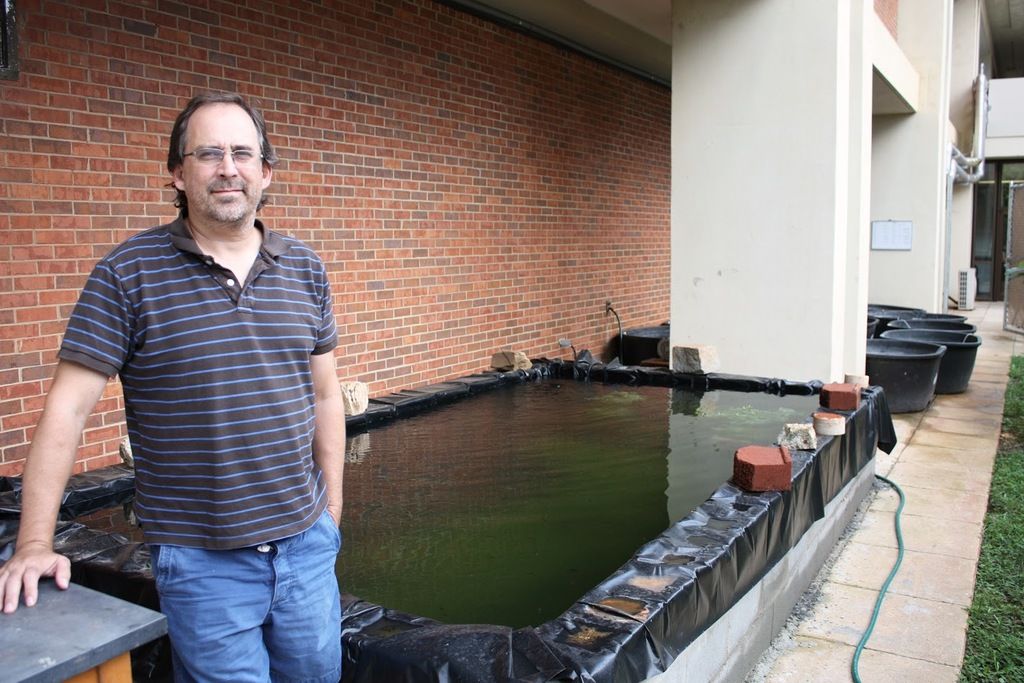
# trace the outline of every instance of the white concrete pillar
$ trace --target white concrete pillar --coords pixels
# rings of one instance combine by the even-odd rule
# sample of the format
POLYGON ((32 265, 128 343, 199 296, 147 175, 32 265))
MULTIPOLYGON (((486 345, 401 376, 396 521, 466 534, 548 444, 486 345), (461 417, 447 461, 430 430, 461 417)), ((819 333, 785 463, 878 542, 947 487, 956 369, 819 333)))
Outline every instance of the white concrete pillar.
POLYGON ((722 372, 824 380, 841 379, 850 360, 844 350, 858 332, 863 337, 862 316, 844 311, 867 298, 848 289, 865 287, 864 266, 849 257, 864 238, 849 231, 851 221, 865 222, 866 151, 858 137, 864 133, 865 82, 863 50, 863 13, 868 4, 860 0, 767 2, 739 0, 673 0, 672 225, 672 345, 710 344, 718 348, 722 372))
MULTIPOLYGON (((950 119, 956 131, 955 145, 968 157, 978 146, 973 136, 975 121, 975 86, 979 71, 981 58, 982 0, 956 0, 953 11, 950 119)), ((970 267, 973 230, 974 184, 954 186, 949 236, 947 281, 949 294, 955 299, 958 295, 958 277, 959 271, 970 267)), ((992 65, 986 65, 990 73, 992 65)))
POLYGON ((843 373, 864 374, 865 368, 869 264, 872 117, 872 65, 869 47, 870 22, 876 21, 873 0, 852 0, 850 11, 850 65, 849 140, 850 144, 847 237, 847 279, 843 357, 843 373))
POLYGON ((910 221, 913 226, 911 250, 873 251, 870 257, 869 297, 872 303, 913 306, 932 311, 944 310, 943 293, 946 256, 946 201, 950 146, 949 105, 953 0, 901 0, 899 6, 898 45, 921 77, 917 111, 908 115, 876 116, 874 121, 871 206, 872 220, 910 221))

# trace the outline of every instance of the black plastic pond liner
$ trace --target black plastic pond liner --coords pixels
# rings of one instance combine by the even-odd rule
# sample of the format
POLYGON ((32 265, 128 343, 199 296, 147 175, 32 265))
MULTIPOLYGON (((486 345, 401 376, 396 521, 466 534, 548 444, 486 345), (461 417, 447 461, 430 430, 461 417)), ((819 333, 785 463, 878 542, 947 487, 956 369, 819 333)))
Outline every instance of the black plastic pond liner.
POLYGON ((569 664, 533 628, 511 629, 506 627, 485 625, 448 625, 420 617, 394 612, 345 595, 342 639, 344 643, 343 680, 375 682, 462 681, 559 681, 580 680, 569 664))
POLYGON ((628 563, 557 619, 540 626, 537 632, 560 648, 568 659, 575 663, 583 681, 635 681, 661 673, 705 629, 727 611, 781 559, 815 521, 823 517, 826 504, 873 458, 875 442, 888 451, 896 444, 882 392, 875 388, 865 393, 865 402, 851 417, 847 435, 842 438, 824 437, 817 452, 794 451, 792 491, 750 494, 728 483, 722 486, 688 518, 672 526, 658 538, 642 547, 628 563), (878 426, 888 424, 886 444, 880 442, 878 426))
POLYGON ((813 395, 819 393, 823 383, 816 380, 808 382, 795 382, 774 378, 734 375, 718 373, 700 374, 683 373, 657 367, 606 365, 596 362, 584 364, 558 360, 545 361, 548 376, 559 378, 573 378, 591 381, 636 386, 655 386, 688 389, 696 391, 724 390, 746 392, 762 392, 777 395, 813 395))
MULTIPOLYGON (((343 593, 344 682, 412 682, 592 681, 596 683, 638 680, 664 671, 679 653, 748 591, 798 542, 809 527, 824 516, 825 506, 871 460, 876 446, 890 452, 897 441, 884 392, 875 387, 864 391, 859 410, 845 412, 849 426, 844 437, 820 437, 818 451, 794 451, 792 491, 752 494, 726 483, 691 514, 639 549, 631 559, 557 618, 539 626, 515 629, 492 625, 453 625, 395 611, 343 593)), ((159 608, 146 545, 72 522, 60 525, 54 547, 72 559, 73 581, 155 610, 159 608)), ((584 369, 622 383, 685 387, 701 391, 721 389, 807 395, 817 393, 821 384, 727 375, 691 375, 638 368, 612 368, 596 364, 584 369)), ((393 418, 398 412, 450 400, 485 388, 549 377, 578 376, 582 368, 553 360, 528 371, 489 374, 457 381, 469 390, 445 386, 426 397, 401 395, 424 402, 382 401, 393 418)), ((169 673, 165 638, 143 652, 132 652, 135 680, 164 680, 169 673)), ((0 519, 0 559, 13 551, 16 519, 0 519)), ((120 468, 122 478, 133 481, 131 474, 120 468)))
POLYGON ((404 395, 429 395, 439 402, 445 402, 464 397, 472 392, 472 388, 469 384, 461 382, 445 382, 437 384, 429 385, 421 388, 406 390, 399 392, 404 395))
MULTIPOLYGON (((849 414, 849 430, 843 438, 823 437, 818 452, 795 451, 793 491, 751 494, 726 483, 692 514, 637 551, 632 559, 558 618, 532 629, 442 624, 360 601, 345 604, 346 681, 545 681, 550 680, 635 681, 664 671, 685 647, 750 589, 795 545, 810 526, 824 515, 825 506, 873 457, 875 445, 889 452, 897 442, 884 392, 875 388, 865 391, 861 409, 849 414)), ((728 376, 702 376, 703 384, 712 389, 814 393, 815 385, 769 379, 728 376)), ((644 380, 664 381, 671 373, 616 369, 607 374, 632 385, 644 380)), ((697 377, 675 377, 677 384, 693 383, 697 377)), ((568 362, 558 370, 572 374, 568 362)))
MULTIPOLYGON (((78 474, 71 478, 62 498, 59 515, 59 519, 68 520, 96 510, 122 504, 132 499, 134 492, 134 478, 132 468, 126 465, 117 465, 78 474)), ((20 513, 21 499, 21 477, 3 477, 4 482, 0 489, 0 517, 16 516, 20 513)))

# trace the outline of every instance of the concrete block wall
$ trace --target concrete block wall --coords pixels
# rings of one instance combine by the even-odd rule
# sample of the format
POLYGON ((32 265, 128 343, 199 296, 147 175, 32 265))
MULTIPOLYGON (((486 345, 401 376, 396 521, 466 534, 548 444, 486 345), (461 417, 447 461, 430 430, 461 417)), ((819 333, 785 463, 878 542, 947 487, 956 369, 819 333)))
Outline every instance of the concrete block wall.
POLYGON ((871 491, 874 479, 875 464, 873 460, 826 505, 823 517, 815 522, 791 550, 727 612, 703 632, 677 656, 666 672, 648 678, 646 683, 683 683, 691 681, 705 681, 709 683, 742 683, 789 620, 796 605, 815 579, 856 514, 861 503, 871 491))
MULTIPOLYGON (((430 0, 348 0, 344 2, 153 2, 18 0, 20 75, 0 87, 0 475, 18 474, 45 395, 67 316, 92 265, 122 238, 175 217, 165 164, 169 125, 188 97, 205 90, 236 90, 260 102, 280 156, 263 219, 274 228, 306 240, 323 256, 331 275, 340 335, 339 377, 368 382, 372 396, 486 369, 492 352, 510 347, 533 356, 567 357, 557 338, 602 354, 616 333, 614 317, 604 314, 604 301, 610 298, 627 327, 662 323, 669 312, 669 90, 557 46, 486 22, 430 0)), ((119 386, 112 382, 88 424, 76 471, 117 463, 117 445, 124 432, 119 386)))

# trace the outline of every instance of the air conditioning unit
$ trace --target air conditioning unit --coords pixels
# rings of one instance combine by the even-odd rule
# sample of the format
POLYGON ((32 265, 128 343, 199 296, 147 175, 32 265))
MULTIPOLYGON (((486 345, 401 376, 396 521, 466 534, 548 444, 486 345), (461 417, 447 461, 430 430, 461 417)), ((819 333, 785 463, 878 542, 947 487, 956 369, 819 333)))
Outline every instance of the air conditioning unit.
POLYGON ((959 284, 958 291, 959 295, 957 301, 959 310, 974 310, 977 290, 976 268, 969 268, 960 271, 958 280, 959 284))

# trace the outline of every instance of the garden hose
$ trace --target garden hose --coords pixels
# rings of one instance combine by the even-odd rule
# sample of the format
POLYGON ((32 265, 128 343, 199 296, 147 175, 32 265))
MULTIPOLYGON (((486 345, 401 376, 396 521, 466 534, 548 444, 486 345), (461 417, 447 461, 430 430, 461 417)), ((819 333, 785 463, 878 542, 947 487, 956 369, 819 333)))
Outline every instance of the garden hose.
POLYGON ((900 517, 906 501, 904 493, 896 483, 880 475, 875 474, 876 478, 892 487, 898 493, 900 501, 895 514, 894 523, 898 548, 897 558, 889 574, 879 592, 868 627, 857 645, 852 661, 851 668, 852 678, 855 683, 861 683, 858 667, 861 653, 871 635, 879 615, 884 597, 902 562, 904 554, 904 545, 900 522, 900 517))

